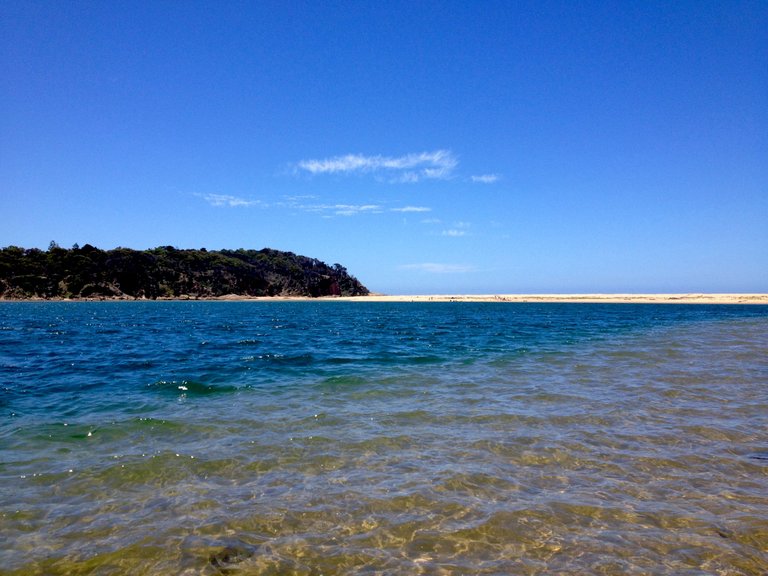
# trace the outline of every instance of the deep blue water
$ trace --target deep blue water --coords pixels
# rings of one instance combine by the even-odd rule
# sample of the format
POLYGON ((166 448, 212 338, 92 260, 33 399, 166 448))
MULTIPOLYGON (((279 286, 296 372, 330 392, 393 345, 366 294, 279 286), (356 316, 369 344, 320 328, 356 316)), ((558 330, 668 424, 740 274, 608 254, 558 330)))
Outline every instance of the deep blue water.
POLYGON ((571 304, 285 302, 0 303, 0 574, 268 574, 439 573, 764 574, 768 567, 768 306, 571 304))

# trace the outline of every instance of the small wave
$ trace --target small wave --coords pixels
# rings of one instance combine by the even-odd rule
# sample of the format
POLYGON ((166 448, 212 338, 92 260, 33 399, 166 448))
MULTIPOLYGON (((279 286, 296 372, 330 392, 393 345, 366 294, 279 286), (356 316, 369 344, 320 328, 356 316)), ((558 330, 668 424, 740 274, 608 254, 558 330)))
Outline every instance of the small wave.
POLYGON ((350 364, 358 362, 359 364, 360 360, 358 359, 346 357, 331 357, 324 360, 328 364, 336 364, 340 365, 345 364, 350 364))
POLYGON ((308 353, 304 354, 293 355, 273 354, 269 353, 255 357, 256 360, 279 366, 287 366, 291 367, 310 366, 315 360, 314 356, 308 353))
POLYGON ((340 375, 336 376, 332 376, 325 379, 320 383, 320 387, 333 389, 344 388, 352 388, 366 385, 370 382, 365 378, 353 375, 340 375))
POLYGON ((758 461, 762 461, 762 463, 768 464, 768 450, 766 451, 759 451, 752 453, 748 455, 749 459, 758 461))
POLYGON ((212 385, 190 380, 171 381, 161 380, 147 385, 147 388, 161 393, 168 394, 190 396, 204 396, 223 393, 230 393, 238 390, 237 386, 227 385, 212 385))
POLYGON ((409 362, 415 364, 419 365, 424 364, 436 364, 444 362, 444 360, 441 356, 430 355, 428 356, 416 356, 408 358, 409 362))

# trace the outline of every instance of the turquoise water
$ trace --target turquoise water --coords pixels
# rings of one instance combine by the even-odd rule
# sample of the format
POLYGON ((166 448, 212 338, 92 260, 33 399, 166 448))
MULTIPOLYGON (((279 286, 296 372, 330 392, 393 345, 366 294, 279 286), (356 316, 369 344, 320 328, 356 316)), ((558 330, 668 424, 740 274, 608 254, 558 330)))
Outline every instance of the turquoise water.
POLYGON ((59 303, 0 303, 0 574, 751 574, 766 574, 768 566, 768 306, 286 302, 63 302, 59 303))

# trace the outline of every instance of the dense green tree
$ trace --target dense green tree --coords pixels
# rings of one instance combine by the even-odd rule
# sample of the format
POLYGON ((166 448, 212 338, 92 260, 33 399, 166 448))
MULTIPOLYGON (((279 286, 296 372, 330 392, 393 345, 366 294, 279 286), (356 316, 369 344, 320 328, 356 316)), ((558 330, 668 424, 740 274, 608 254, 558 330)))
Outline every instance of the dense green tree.
POLYGON ((126 248, 103 251, 89 244, 67 250, 52 241, 47 252, 11 246, 0 249, 0 298, 67 298, 116 297, 131 298, 190 297, 195 298, 220 296, 229 294, 255 296, 291 295, 296 296, 364 295, 369 291, 340 264, 330 266, 316 259, 267 248, 260 250, 187 250, 166 246, 140 252, 126 248))

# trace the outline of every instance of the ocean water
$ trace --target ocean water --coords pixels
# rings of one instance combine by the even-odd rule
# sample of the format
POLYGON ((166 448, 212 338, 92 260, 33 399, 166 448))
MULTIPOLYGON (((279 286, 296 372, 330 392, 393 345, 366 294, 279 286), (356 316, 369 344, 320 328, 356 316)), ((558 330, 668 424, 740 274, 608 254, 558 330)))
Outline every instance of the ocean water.
POLYGON ((593 574, 756 575, 768 573, 768 306, 574 304, 273 302, 63 302, 55 303, 0 303, 0 575, 435 574, 593 574))

